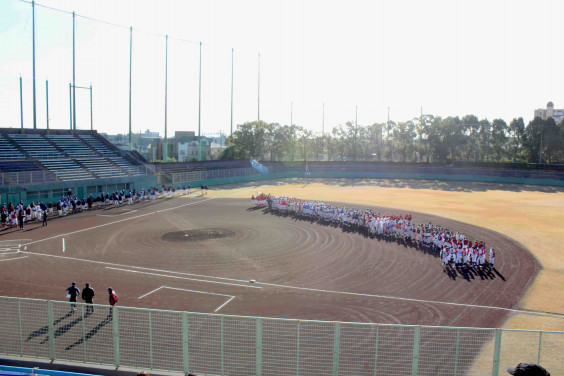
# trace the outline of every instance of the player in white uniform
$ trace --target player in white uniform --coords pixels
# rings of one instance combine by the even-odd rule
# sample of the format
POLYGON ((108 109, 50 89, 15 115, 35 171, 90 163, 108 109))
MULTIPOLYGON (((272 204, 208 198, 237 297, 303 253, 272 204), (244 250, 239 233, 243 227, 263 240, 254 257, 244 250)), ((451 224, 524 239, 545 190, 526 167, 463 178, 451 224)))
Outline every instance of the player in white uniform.
POLYGON ((491 248, 489 254, 490 267, 493 268, 494 268, 494 264, 495 254, 494 248, 491 248))

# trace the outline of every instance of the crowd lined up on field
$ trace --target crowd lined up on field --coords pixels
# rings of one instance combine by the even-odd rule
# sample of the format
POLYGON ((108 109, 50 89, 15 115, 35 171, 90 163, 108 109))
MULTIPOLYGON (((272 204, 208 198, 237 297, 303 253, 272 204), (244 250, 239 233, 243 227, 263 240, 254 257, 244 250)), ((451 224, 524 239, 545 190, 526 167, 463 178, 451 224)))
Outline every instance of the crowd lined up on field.
POLYGON ((285 197, 276 197, 260 193, 252 198, 252 206, 268 207, 270 210, 289 215, 309 218, 324 223, 341 227, 349 231, 356 231, 371 237, 394 239, 402 243, 431 251, 438 256, 445 267, 452 266, 459 268, 466 267, 470 268, 475 267, 494 267, 495 257, 495 251, 492 247, 488 252, 484 241, 478 240, 473 241, 460 232, 454 232, 439 225, 414 223, 411 214, 382 214, 369 209, 359 209, 341 206, 334 206, 324 202, 285 197))
MULTIPOLYGON (((119 207, 123 205, 132 205, 139 202, 152 201, 158 198, 167 198, 182 195, 192 195, 192 189, 191 185, 180 187, 167 186, 163 184, 161 188, 156 187, 142 188, 139 190, 134 189, 111 192, 103 192, 97 195, 90 195, 86 197, 79 198, 70 191, 58 201, 46 203, 42 202, 32 202, 28 205, 24 205, 23 200, 15 204, 11 202, 0 205, 0 221, 2 226, 17 227, 23 229, 25 223, 29 223, 35 221, 41 222, 46 226, 48 217, 66 216, 72 214, 76 214, 84 211, 96 209, 103 209, 109 207, 119 207)), ((201 185, 201 196, 207 194, 207 185, 201 185)))

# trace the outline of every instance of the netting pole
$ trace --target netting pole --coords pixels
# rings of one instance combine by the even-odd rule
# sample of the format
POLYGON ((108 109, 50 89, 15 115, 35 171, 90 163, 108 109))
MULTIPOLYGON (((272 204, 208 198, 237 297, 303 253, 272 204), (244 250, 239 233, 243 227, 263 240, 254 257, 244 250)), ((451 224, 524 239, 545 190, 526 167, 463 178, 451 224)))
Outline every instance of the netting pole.
POLYGON ((338 376, 339 363, 340 343, 340 324, 341 323, 337 322, 334 325, 334 334, 333 355, 333 376, 338 376))
POLYGON ((492 372, 492 376, 498 376, 499 374, 499 370, 500 350, 501 344, 502 330, 500 329, 496 329, 496 333, 494 349, 493 367, 492 372))
POLYGON ((20 352, 20 356, 23 356, 23 339, 22 332, 21 313, 21 301, 22 300, 18 299, 18 326, 19 332, 20 352))
POLYGON ((297 358, 296 365, 297 369, 296 371, 296 375, 299 376, 299 372, 300 356, 300 321, 298 321, 297 326, 297 358))
POLYGON ((538 354, 538 362, 536 363, 540 364, 541 360, 541 356, 542 340, 542 336, 543 332, 541 330, 539 333, 539 337, 538 354))
POLYGON ((455 361, 454 370, 454 374, 455 376, 458 374, 457 371, 458 366, 459 350, 460 333, 460 329, 457 329, 456 346, 455 361))
POLYGON ((120 363, 119 352, 119 336, 118 315, 118 311, 117 313, 118 308, 114 306, 112 309, 111 316, 112 314, 113 328, 113 333, 114 355, 114 364, 117 370, 117 367, 118 369, 120 363))
POLYGON ((188 316, 187 312, 183 312, 182 319, 182 335, 183 357, 183 370, 186 375, 189 371, 189 365, 188 342, 188 316))
POLYGON ((414 330, 414 337, 413 350, 412 371, 412 376, 417 376, 418 368, 418 364, 420 348, 420 326, 416 326, 414 330))
POLYGON ((262 374, 262 322, 261 318, 257 318, 256 321, 256 376, 261 376, 262 374))
POLYGON ((85 327, 85 323, 84 306, 81 306, 81 315, 82 321, 81 319, 82 327, 82 338, 83 356, 83 362, 86 363, 86 340, 85 327))
POLYGON ((223 315, 220 319, 220 341, 221 361, 221 375, 223 375, 225 374, 224 369, 224 320, 223 315))
POLYGON ((153 345, 152 326, 152 318, 151 311, 150 309, 148 313, 149 317, 149 329, 148 327, 149 333, 149 342, 150 360, 150 369, 153 369, 153 345))
POLYGON ((378 354, 379 336, 379 326, 376 326, 376 330, 375 347, 375 356, 374 367, 374 371, 373 375, 376 376, 377 374, 378 358, 378 354))
POLYGON ((51 361, 54 361, 54 356, 55 358, 54 351, 54 322, 52 306, 52 301, 48 301, 47 303, 48 313, 48 327, 49 349, 49 357, 51 361))

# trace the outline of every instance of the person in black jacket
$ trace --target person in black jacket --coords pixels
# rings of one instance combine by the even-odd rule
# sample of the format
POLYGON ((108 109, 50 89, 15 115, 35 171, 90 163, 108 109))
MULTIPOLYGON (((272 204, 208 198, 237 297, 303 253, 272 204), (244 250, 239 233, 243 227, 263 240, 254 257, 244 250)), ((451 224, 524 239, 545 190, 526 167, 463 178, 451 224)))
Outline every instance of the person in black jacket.
POLYGON ((93 303, 93 297, 95 296, 94 289, 89 286, 91 285, 87 282, 82 292, 82 299, 88 304, 86 308, 86 312, 87 314, 92 313, 94 312, 94 308, 91 306, 93 303))
MULTIPOLYGON (((76 287, 76 283, 72 281, 72 285, 66 289, 66 291, 69 296, 69 301, 72 302, 76 302, 76 299, 79 294, 80 294, 80 290, 76 287)), ((76 310, 76 306, 75 304, 71 304, 71 308, 73 312, 74 311, 76 310)))

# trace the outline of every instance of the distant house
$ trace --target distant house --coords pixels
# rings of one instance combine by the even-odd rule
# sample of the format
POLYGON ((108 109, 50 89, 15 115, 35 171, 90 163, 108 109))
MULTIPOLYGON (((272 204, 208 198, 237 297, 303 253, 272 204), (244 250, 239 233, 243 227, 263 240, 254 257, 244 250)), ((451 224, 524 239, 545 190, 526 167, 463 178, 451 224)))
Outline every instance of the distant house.
MULTIPOLYGON (((176 131, 174 139, 169 140, 172 151, 172 155, 175 155, 178 162, 186 162, 194 160, 198 160, 198 138, 193 131, 176 131)), ((208 160, 212 159, 211 148, 211 141, 206 137, 200 136, 201 160, 208 160)))

